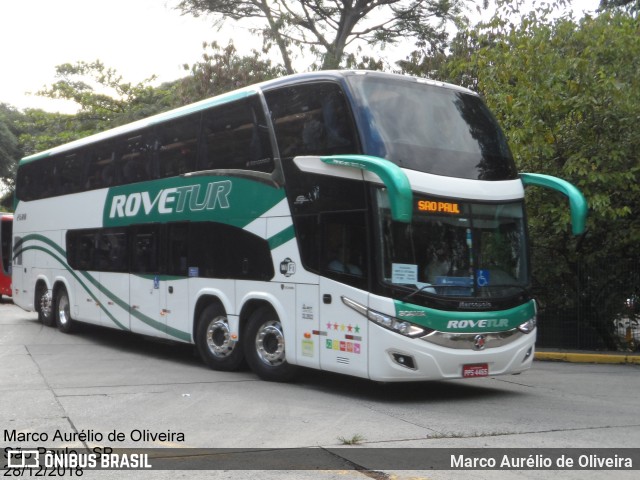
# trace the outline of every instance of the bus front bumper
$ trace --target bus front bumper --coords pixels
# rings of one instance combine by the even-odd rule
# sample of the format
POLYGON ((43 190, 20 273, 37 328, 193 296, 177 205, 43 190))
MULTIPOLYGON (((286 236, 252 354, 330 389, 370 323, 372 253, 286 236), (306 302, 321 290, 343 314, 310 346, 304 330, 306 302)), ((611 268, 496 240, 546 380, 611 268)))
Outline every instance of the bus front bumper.
POLYGON ((507 336, 507 332, 480 334, 452 335, 442 334, 431 339, 409 338, 390 331, 374 324, 370 324, 369 375, 370 380, 389 382, 396 381, 415 381, 472 378, 522 373, 530 368, 534 357, 536 330, 526 334, 517 331, 507 336), (479 335, 485 338, 476 339, 479 335))

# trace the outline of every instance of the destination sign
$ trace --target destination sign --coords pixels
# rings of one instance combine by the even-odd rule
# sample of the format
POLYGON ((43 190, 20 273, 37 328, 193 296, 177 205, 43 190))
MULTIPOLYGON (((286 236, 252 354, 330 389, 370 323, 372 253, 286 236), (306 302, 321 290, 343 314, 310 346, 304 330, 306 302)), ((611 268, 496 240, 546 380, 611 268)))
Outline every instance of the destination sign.
POLYGON ((436 201, 423 199, 416 202, 416 206, 417 210, 422 212, 443 213, 447 214, 460 215, 462 212, 459 204, 455 202, 436 201))

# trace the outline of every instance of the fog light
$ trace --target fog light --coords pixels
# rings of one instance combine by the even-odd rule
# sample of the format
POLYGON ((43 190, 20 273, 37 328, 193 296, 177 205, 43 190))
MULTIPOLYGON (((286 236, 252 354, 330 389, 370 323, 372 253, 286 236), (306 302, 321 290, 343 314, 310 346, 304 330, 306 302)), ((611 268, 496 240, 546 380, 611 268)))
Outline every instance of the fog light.
POLYGON ((395 362, 400 365, 407 368, 414 370, 416 369, 414 358, 411 356, 398 353, 392 353, 392 357, 395 362))

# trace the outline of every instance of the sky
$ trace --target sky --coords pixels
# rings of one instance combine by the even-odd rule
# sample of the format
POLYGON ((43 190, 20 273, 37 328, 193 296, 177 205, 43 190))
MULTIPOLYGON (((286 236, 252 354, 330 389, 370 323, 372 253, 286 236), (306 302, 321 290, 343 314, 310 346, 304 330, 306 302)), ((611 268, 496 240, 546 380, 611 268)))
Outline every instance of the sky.
MULTIPOLYGON (((252 48, 260 50, 261 40, 238 26, 219 32, 213 26, 210 18, 183 16, 173 7, 178 0, 113 0, 98 2, 86 0, 0 0, 0 103, 6 103, 19 109, 40 108, 49 111, 73 112, 73 106, 63 101, 46 99, 35 95, 38 90, 55 82, 55 67, 60 64, 99 60, 107 67, 115 68, 125 81, 136 83, 157 74, 158 79, 154 84, 177 79, 186 75, 181 65, 195 63, 203 55, 202 43, 215 40, 224 47, 231 38, 241 53, 248 53, 252 48)), ((592 11, 598 6, 599 0, 574 0, 574 11, 592 11)))
MULTIPOLYGON (((203 52, 202 43, 217 40, 223 45, 227 44, 228 36, 217 33, 210 19, 184 16, 171 7, 177 1, 157 0, 114 0, 95 2, 83 0, 0 0, 0 101, 21 109, 34 107, 55 111, 62 101, 56 100, 46 101, 34 95, 25 95, 26 91, 34 93, 55 81, 55 67, 60 64, 99 60, 108 67, 115 68, 128 82, 138 82, 155 75, 159 76, 157 84, 186 76, 181 65, 198 61, 203 52)), ((245 32, 234 40, 238 46, 248 37, 259 47, 259 40, 245 32)))

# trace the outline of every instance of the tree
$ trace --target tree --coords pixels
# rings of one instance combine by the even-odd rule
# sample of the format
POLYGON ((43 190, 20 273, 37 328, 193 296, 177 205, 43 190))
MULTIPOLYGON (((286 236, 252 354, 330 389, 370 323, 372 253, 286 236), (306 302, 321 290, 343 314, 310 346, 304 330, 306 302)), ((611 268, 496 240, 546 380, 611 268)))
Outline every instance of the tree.
POLYGON ((201 61, 190 66, 185 64, 183 68, 191 74, 175 82, 171 88, 172 103, 176 105, 183 105, 249 85, 281 76, 286 73, 281 66, 273 66, 271 60, 261 58, 260 53, 254 50, 251 55, 239 56, 232 42, 222 49, 215 41, 209 44, 205 42, 202 46, 204 50, 201 61))
POLYGON ((258 26, 252 29, 262 35, 264 52, 268 51, 275 44, 280 53, 286 73, 294 73, 292 47, 307 49, 320 60, 321 69, 338 68, 343 60, 347 47, 361 40, 373 46, 411 38, 420 43, 442 49, 447 38, 446 22, 460 22, 462 0, 335 0, 328 1, 308 0, 297 1, 277 0, 270 2, 266 0, 181 0, 177 7, 184 14, 194 15, 213 14, 216 24, 221 25, 228 20, 253 22, 258 26))
POLYGON ((16 166, 20 156, 20 150, 18 144, 18 140, 9 127, 5 118, 0 109, 0 197, 2 195, 4 188, 9 187, 13 184, 16 166))
MULTIPOLYGON (((99 131, 146 117, 168 108, 168 92, 154 88, 150 85, 155 76, 135 84, 124 81, 122 76, 114 69, 107 67, 98 60, 90 63, 81 61, 74 64, 68 63, 56 66, 57 81, 51 86, 43 88, 38 94, 49 98, 71 100, 79 106, 78 116, 85 124, 88 130, 99 131)), ((85 130, 81 136, 87 135, 85 130)))
POLYGON ((600 0, 599 8, 601 11, 608 10, 621 7, 631 12, 635 11, 637 15, 640 8, 640 0, 600 0))

